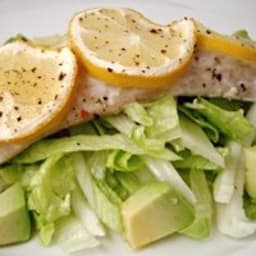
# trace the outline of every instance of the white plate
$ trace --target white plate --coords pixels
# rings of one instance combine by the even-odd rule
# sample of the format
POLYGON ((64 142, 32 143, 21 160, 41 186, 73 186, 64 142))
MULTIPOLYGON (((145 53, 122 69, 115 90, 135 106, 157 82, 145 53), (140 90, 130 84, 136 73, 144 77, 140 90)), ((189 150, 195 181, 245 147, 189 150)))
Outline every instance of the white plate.
MULTIPOLYGON (((131 0, 116 1, 106 0, 96 1, 84 0, 52 0, 48 1, 44 0, 15 0, 0 0, 0 42, 4 42, 8 37, 20 32, 28 36, 45 35, 55 33, 64 33, 66 29, 68 20, 73 13, 89 7, 108 6, 123 6, 135 8, 158 22, 166 23, 173 19, 180 18, 186 16, 192 16, 200 20, 211 27, 221 32, 230 33, 237 29, 244 28, 248 29, 254 37, 256 37, 255 16, 256 0, 216 0, 212 1, 198 0, 181 0, 177 1, 159 0, 131 0)), ((152 246, 147 249, 137 252, 131 251, 126 244, 120 238, 116 237, 111 240, 110 239, 100 248, 96 250, 83 252, 75 255, 92 256, 151 256, 155 255, 166 256, 199 256, 203 255, 212 256, 250 256, 255 255, 256 244, 255 237, 238 241, 214 234, 207 241, 193 241, 185 238, 177 237, 171 237, 152 246)), ((57 248, 43 248, 39 246, 37 239, 22 245, 14 246, 0 249, 0 256, 62 256, 65 254, 57 248)))

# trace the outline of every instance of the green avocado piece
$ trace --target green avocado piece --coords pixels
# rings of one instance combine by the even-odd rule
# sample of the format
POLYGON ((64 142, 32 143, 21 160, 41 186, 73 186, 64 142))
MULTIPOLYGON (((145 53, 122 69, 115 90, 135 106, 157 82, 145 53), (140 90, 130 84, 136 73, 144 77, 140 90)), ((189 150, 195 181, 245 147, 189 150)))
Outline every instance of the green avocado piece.
POLYGON ((19 182, 15 184, 8 188, 0 194, 0 245, 6 245, 25 241, 29 239, 31 234, 31 227, 29 213, 27 209, 24 192, 19 182))
POLYGON ((256 147, 250 147, 252 148, 248 148, 244 149, 245 163, 246 170, 245 175, 245 187, 247 192, 252 198, 256 199, 256 147))
POLYGON ((139 248, 171 234, 184 228, 191 224, 194 219, 194 211, 192 206, 177 192, 168 184, 164 182, 157 182, 155 181, 144 186, 129 198, 122 204, 122 212, 123 222, 127 239, 132 248, 139 248))

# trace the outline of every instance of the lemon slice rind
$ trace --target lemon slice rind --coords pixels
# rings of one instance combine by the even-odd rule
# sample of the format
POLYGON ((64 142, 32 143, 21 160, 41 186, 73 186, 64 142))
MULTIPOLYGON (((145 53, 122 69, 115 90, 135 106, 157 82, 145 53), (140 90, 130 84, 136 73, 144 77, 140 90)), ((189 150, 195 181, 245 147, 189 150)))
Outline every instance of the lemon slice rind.
POLYGON ((7 45, 0 48, 0 121, 0 143, 20 142, 25 141, 29 137, 35 137, 54 126, 61 121, 64 116, 68 111, 68 106, 74 97, 76 84, 75 83, 77 69, 76 58, 70 49, 66 47, 57 51, 32 46, 23 42, 15 42, 7 45))
POLYGON ((196 39, 195 26, 192 20, 185 19, 175 22, 168 26, 164 26, 153 23, 139 13, 133 10, 124 8, 115 8, 113 9, 101 8, 83 11, 77 14, 71 19, 68 34, 71 46, 89 73, 96 78, 116 86, 150 88, 166 86, 178 76, 192 57, 196 39), (150 60, 146 54, 152 57, 150 60), (144 51, 145 47, 149 51, 144 51))

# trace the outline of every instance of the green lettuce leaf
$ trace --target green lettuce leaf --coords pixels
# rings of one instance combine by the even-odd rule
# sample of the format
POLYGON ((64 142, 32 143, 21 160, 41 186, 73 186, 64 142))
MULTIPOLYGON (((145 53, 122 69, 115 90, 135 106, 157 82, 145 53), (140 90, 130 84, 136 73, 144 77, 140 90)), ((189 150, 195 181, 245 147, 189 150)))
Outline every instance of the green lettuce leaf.
POLYGON ((120 206, 122 201, 115 193, 105 182, 98 180, 96 181, 91 174, 85 159, 82 153, 74 153, 72 156, 73 161, 73 165, 77 181, 84 195, 87 199, 89 204, 103 223, 108 227, 113 230, 120 232, 122 232, 123 229, 120 212, 120 206))
POLYGON ((139 179, 134 173, 128 173, 118 172, 114 174, 118 180, 123 187, 128 191, 129 195, 131 195, 135 193, 143 184, 139 179))
POLYGON ((153 120, 149 115, 142 105, 136 102, 135 102, 127 105, 124 110, 124 114, 125 112, 129 118, 136 123, 140 124, 144 126, 152 126, 153 124, 153 120))
POLYGON ((106 151, 103 150, 101 151, 91 153, 90 157, 88 157, 88 166, 90 170, 92 175, 97 179, 104 180, 106 171, 106 165, 109 153, 110 152, 106 151))
POLYGON ((218 172, 220 169, 221 168, 217 165, 202 157, 202 156, 190 154, 192 153, 188 151, 183 151, 182 153, 181 151, 181 155, 183 159, 183 160, 174 161, 173 164, 175 168, 180 169, 189 169, 208 170, 213 170, 218 172))
POLYGON ((191 109, 189 109, 183 106, 180 106, 179 109, 185 116, 198 125, 202 128, 210 139, 212 141, 215 143, 219 142, 220 136, 218 129, 210 123, 199 113, 198 112, 191 109))
POLYGON ((25 164, 26 163, 33 163, 47 158, 54 154, 64 153, 68 153, 82 151, 97 151, 114 149, 118 149, 133 153, 134 154, 142 154, 145 152, 133 143, 129 138, 120 134, 115 135, 105 135, 101 136, 95 135, 79 135, 68 137, 56 139, 50 139, 42 140, 34 144, 14 159, 14 162, 25 164))
POLYGON ((181 193, 189 202, 193 204, 197 201, 195 196, 193 192, 192 192, 190 188, 182 178, 170 162, 155 158, 149 157, 143 157, 143 160, 145 164, 154 176, 159 180, 168 182, 171 186, 175 188, 177 192, 181 193))
POLYGON ((245 117, 242 109, 235 111, 228 111, 221 108, 217 106, 202 98, 197 98, 191 103, 186 103, 185 106, 194 110, 195 110, 201 114, 211 123, 218 128, 221 133, 234 140, 242 140, 247 135, 253 131, 254 127, 250 123, 245 117))
POLYGON ((87 201, 79 187, 76 187, 76 189, 72 191, 71 198, 71 204, 74 215, 80 220, 86 229, 91 235, 99 237, 104 237, 106 234, 105 228, 103 226, 95 213, 91 208, 89 205, 88 201, 87 201))
POLYGON ((174 98, 169 96, 160 99, 147 104, 145 104, 145 107, 149 116, 150 116, 153 121, 151 125, 146 128, 146 134, 150 137, 158 138, 162 138, 163 139, 167 137, 168 139, 169 140, 177 138, 181 135, 179 127, 179 121, 177 109, 177 104, 174 98), (172 138, 171 134, 176 136, 172 138))
POLYGON ((31 177, 30 183, 28 186, 28 207, 33 213, 35 220, 37 229, 39 230, 40 238, 43 245, 47 245, 51 242, 55 229, 55 224, 57 220, 64 216, 69 215, 71 211, 70 200, 71 192, 75 187, 73 171, 70 157, 61 155, 55 155, 48 158, 41 166, 34 176, 31 177))
POLYGON ((17 34, 16 35, 9 38, 5 41, 4 45, 18 41, 28 42, 30 40, 22 34, 19 33, 17 34))
POLYGON ((245 210, 245 213, 248 219, 255 221, 256 219, 256 200, 250 197, 246 194, 244 196, 244 202, 243 206, 245 210))
POLYGON ((79 219, 72 215, 69 215, 71 216, 61 218, 61 219, 56 222, 55 232, 53 240, 55 244, 61 248, 65 253, 73 253, 78 252, 85 249, 92 248, 96 247, 100 245, 100 242, 87 231, 79 219))
POLYGON ((199 155, 203 157, 213 163, 221 167, 224 167, 224 159, 223 157, 212 144, 205 133, 204 132, 200 127, 192 122, 186 118, 182 117, 180 117, 180 124, 182 132, 182 141, 185 147, 191 151, 194 155, 199 155))
POLYGON ((113 151, 108 155, 106 163, 106 167, 113 170, 124 172, 132 172, 139 169, 142 165, 143 163, 140 158, 140 157, 124 151, 118 150, 114 150, 116 151, 113 151))
POLYGON ((210 235, 212 224, 213 209, 212 208, 212 199, 208 184, 205 175, 203 171, 201 170, 192 169, 190 172, 190 184, 191 188, 197 199, 195 206, 194 204, 195 210, 195 219, 192 224, 179 232, 195 239, 202 239, 206 238, 210 235))
POLYGON ((240 39, 244 39, 251 40, 250 36, 247 30, 243 29, 239 30, 238 30, 233 33, 233 36, 236 38, 240 39))

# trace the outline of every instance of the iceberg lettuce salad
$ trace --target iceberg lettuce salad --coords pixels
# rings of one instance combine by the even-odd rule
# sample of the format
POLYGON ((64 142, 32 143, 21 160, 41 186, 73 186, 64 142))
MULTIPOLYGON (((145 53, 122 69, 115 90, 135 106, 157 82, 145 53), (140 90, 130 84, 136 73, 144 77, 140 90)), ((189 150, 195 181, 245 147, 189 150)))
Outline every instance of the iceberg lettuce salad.
MULTIPOLYGON (((139 248, 166 236, 175 234, 189 237, 193 239, 204 239, 210 236, 215 225, 220 233, 235 238, 244 238, 256 232, 256 171, 254 162, 256 158, 255 134, 256 124, 256 104, 219 98, 191 97, 178 97, 166 96, 151 102, 143 103, 134 102, 126 106, 120 114, 97 118, 69 129, 65 136, 51 136, 35 143, 8 163, 0 167, 0 191, 5 191, 19 184, 24 193, 27 210, 30 214, 30 225, 38 233, 42 246, 56 244, 69 253, 100 246, 110 232, 116 232, 129 242, 133 248, 139 248)), ((235 36, 248 37, 246 31, 238 31, 235 36)))
MULTIPOLYGON (((133 103, 126 106, 123 112, 117 115, 103 117, 71 128, 67 136, 59 138, 47 138, 37 142, 0 169, 0 182, 2 190, 18 182, 21 183, 26 196, 27 206, 33 220, 34 228, 38 232, 42 245, 46 246, 55 242, 68 252, 99 246, 103 237, 106 237, 109 231, 117 232, 125 238, 133 227, 125 224, 124 204, 133 199, 139 206, 143 197, 138 196, 144 189, 151 196, 150 187, 155 188, 152 184, 168 185, 179 199, 176 204, 185 202, 184 215, 185 221, 164 235, 175 233, 197 239, 203 239, 209 237, 216 218, 217 229, 222 233, 235 238, 241 238, 253 234, 256 230, 256 196, 250 181, 250 157, 246 151, 256 155, 256 150, 253 146, 255 134, 256 116, 256 105, 221 99, 191 98, 175 98, 167 96, 145 104, 133 103)), ((173 215, 173 220, 169 219, 169 223, 177 221, 173 215)))

